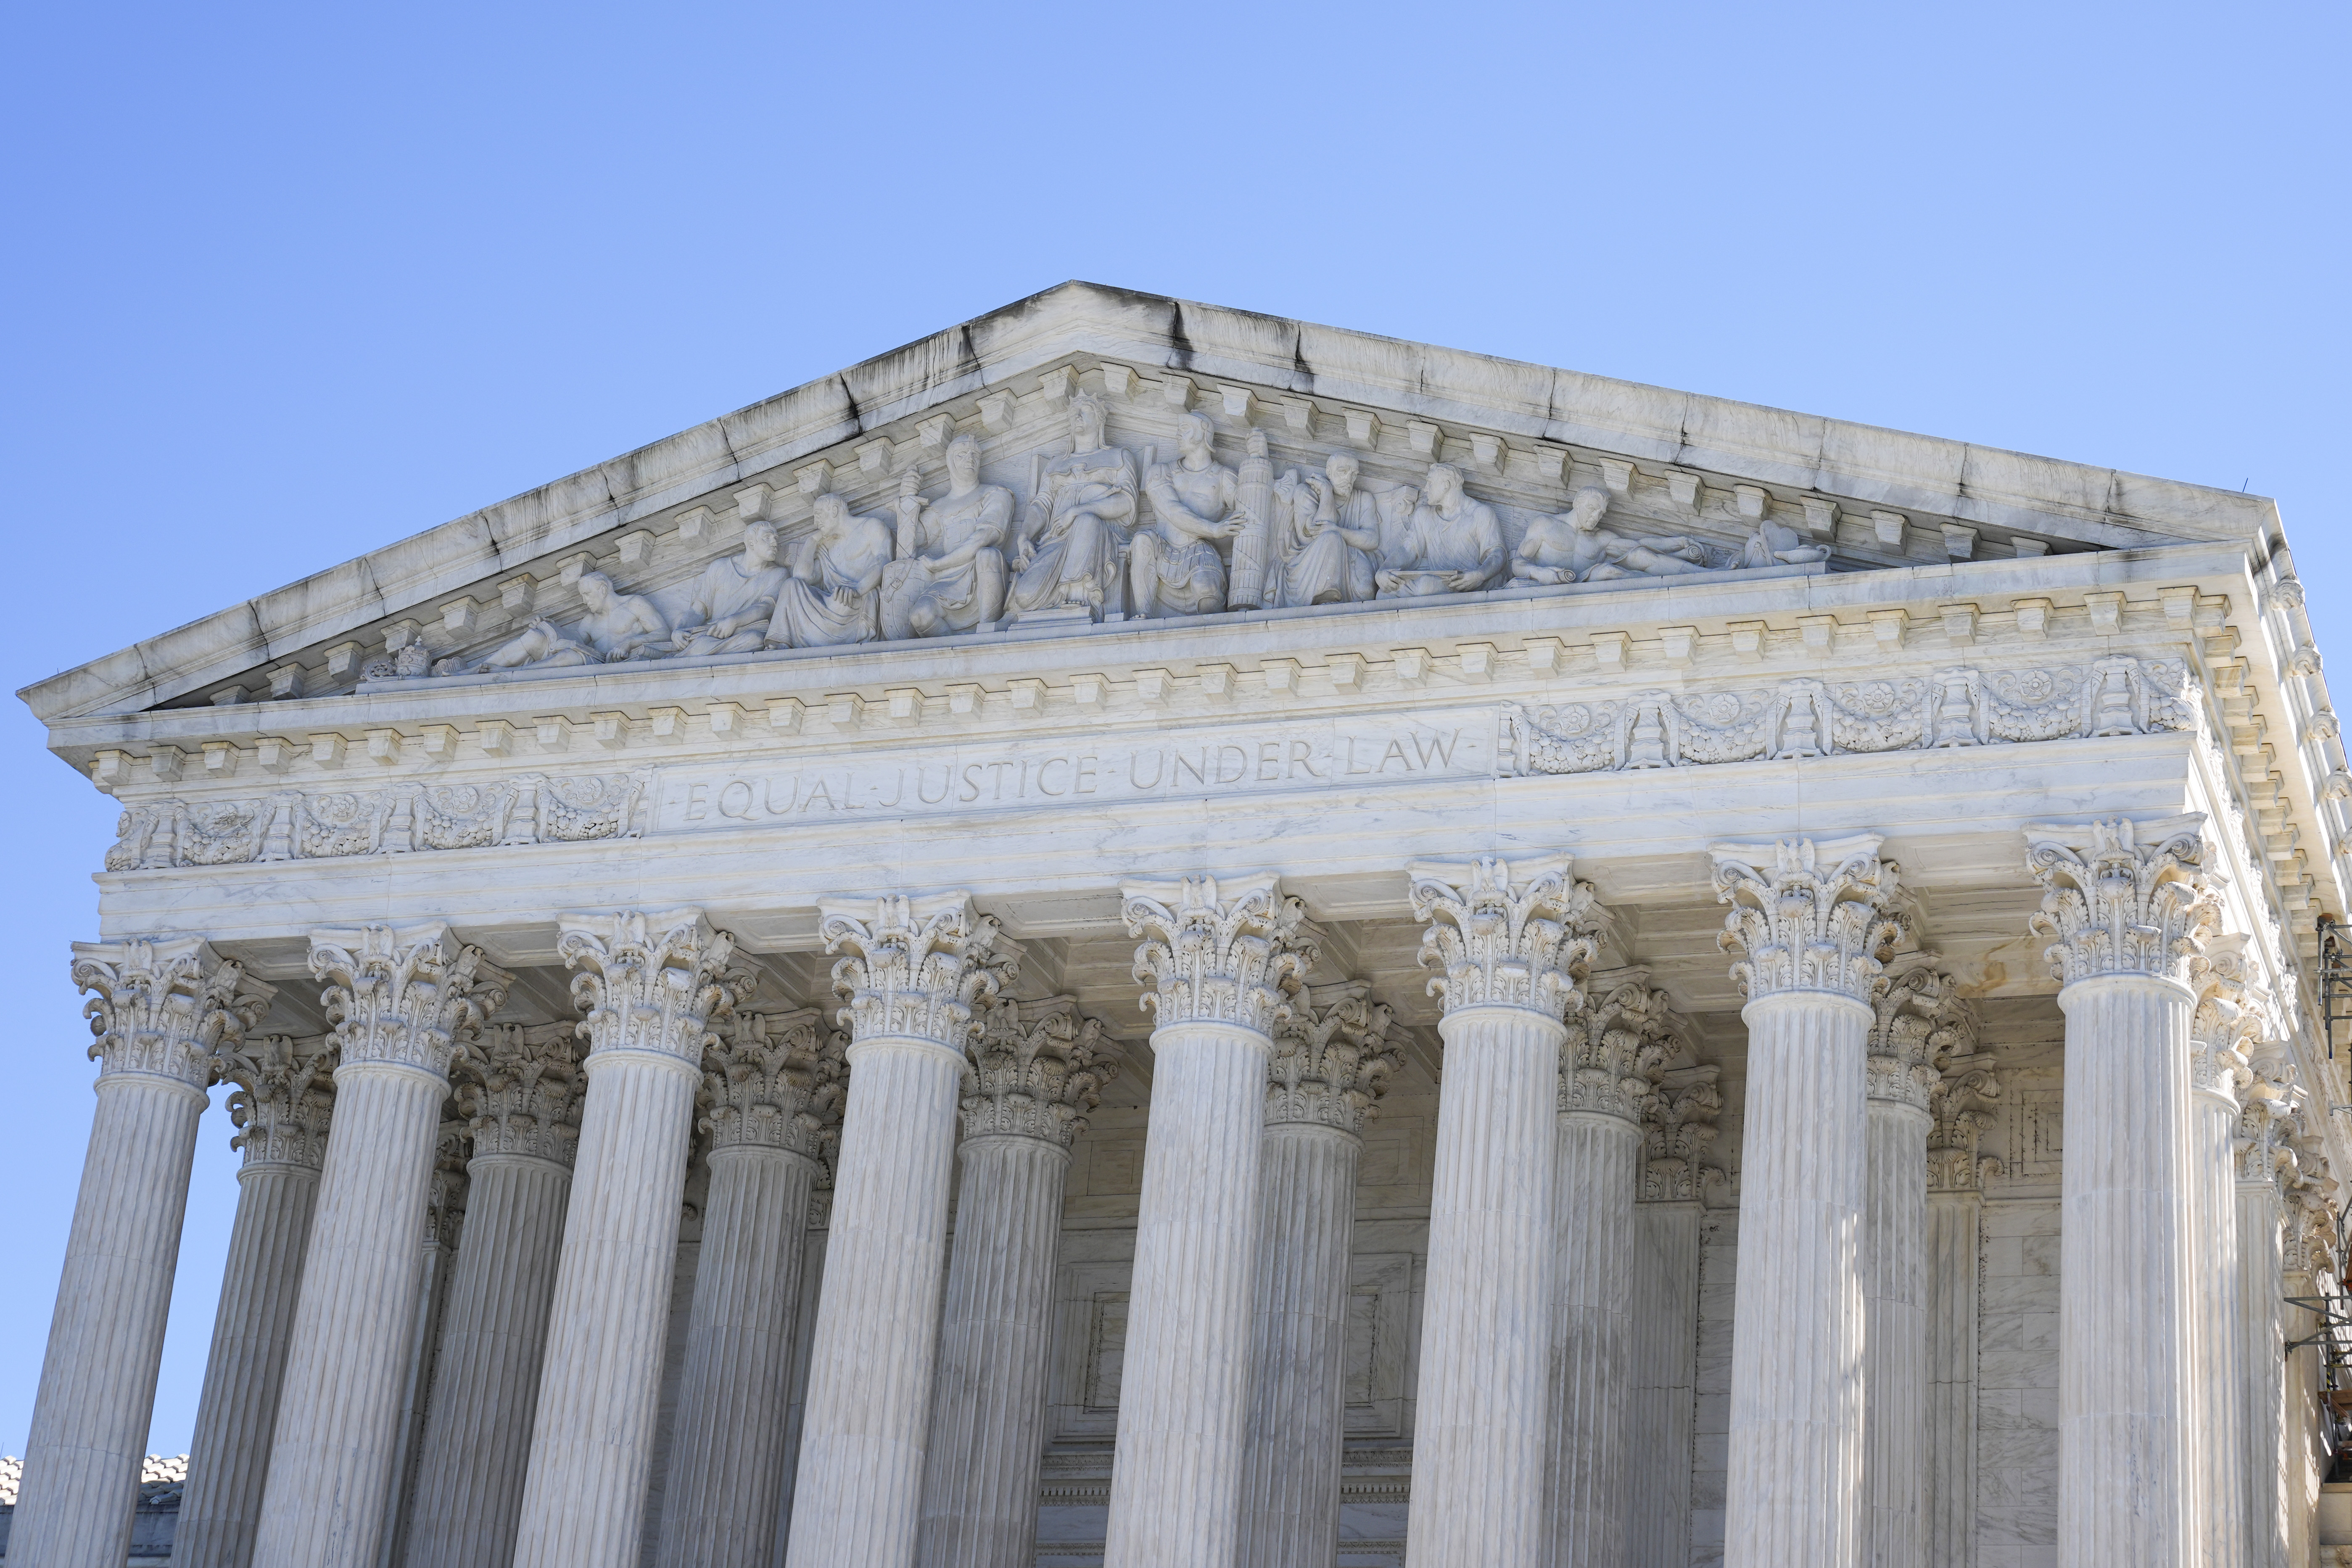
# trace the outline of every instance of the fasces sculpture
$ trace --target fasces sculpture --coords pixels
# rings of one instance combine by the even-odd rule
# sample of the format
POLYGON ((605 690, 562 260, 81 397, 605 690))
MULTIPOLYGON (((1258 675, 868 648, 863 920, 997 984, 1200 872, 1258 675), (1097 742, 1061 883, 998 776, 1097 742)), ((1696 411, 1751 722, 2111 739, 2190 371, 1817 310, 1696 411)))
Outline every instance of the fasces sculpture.
POLYGON ((772 523, 755 521, 746 527, 742 554, 712 562, 697 579, 687 607, 670 641, 678 654, 700 655, 750 651, 761 647, 778 596, 791 574, 777 562, 779 530, 772 523))
POLYGON ((1043 465, 1036 478, 1021 531, 1008 602, 1018 612, 1083 605, 1097 612, 1119 609, 1127 531, 1134 525, 1139 483, 1136 461, 1129 452, 1105 445, 1106 409, 1099 399, 1082 394, 1073 398, 1068 416, 1073 451, 1043 465))
POLYGON ((878 601, 882 577, 896 551, 892 529, 882 518, 853 513, 844 497, 825 492, 814 500, 816 531, 795 545, 792 574, 779 591, 766 637, 767 646, 778 647, 829 647, 872 641, 879 635, 878 601))
POLYGON ((946 447, 949 493, 939 501, 926 501, 918 494, 919 476, 911 468, 901 479, 898 491, 896 557, 884 570, 880 591, 880 636, 888 640, 958 634, 982 628, 1003 616, 1009 574, 1003 548, 1012 525, 1014 500, 1009 488, 980 482, 981 451, 977 438, 962 434, 946 447))
POLYGON ((1353 452, 1343 449, 1331 455, 1321 475, 1292 469, 1276 485, 1284 521, 1279 536, 1278 594, 1268 594, 1269 602, 1279 608, 1373 599, 1383 522, 1378 497, 1359 489, 1360 463, 1353 452))
POLYGON ((1538 585, 1604 581, 1647 575, 1673 575, 1709 570, 1707 553, 1703 542, 1680 536, 1627 539, 1601 526, 1609 503, 1608 492, 1595 486, 1578 490, 1567 513, 1534 518, 1513 557, 1509 570, 1513 580, 1538 585))
POLYGON ((1440 462, 1430 467, 1423 494, 1376 579, 1379 597, 1403 597, 1481 591, 1504 580, 1508 557, 1502 528, 1493 508, 1465 495, 1459 469, 1440 462))
POLYGON ((1212 614, 1223 610, 1227 571, 1215 542, 1233 539, 1243 531, 1244 518, 1234 515, 1239 486, 1237 471, 1216 462, 1213 453, 1213 426, 1204 415, 1187 412, 1180 421, 1178 461, 1150 464, 1143 489, 1151 504, 1152 524, 1135 535, 1131 545, 1132 613, 1140 617, 1212 614))
POLYGON ((588 612, 574 634, 566 635, 545 617, 535 617, 525 630, 463 673, 535 668, 558 668, 646 658, 667 642, 671 631, 658 608, 646 597, 620 594, 605 574, 592 571, 583 574, 577 588, 588 612))

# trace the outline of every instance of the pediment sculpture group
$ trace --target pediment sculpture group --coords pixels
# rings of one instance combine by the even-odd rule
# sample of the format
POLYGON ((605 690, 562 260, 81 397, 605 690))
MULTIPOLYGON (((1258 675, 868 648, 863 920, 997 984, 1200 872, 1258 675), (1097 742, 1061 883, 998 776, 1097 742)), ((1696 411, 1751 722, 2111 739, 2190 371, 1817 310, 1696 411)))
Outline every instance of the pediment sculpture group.
POLYGON ((1421 488, 1364 482, 1356 453, 1335 450, 1318 472, 1293 468, 1276 479, 1264 432, 1253 428, 1238 468, 1218 461, 1208 416, 1183 414, 1173 459, 1107 444, 1105 404, 1083 393, 1070 400, 1070 451, 1038 462, 1025 508, 1007 487, 982 482, 980 441, 960 434, 946 447, 947 494, 927 500, 913 468, 901 476, 893 517, 856 513, 837 493, 815 497, 814 527, 785 549, 776 523, 749 523, 740 553, 709 564, 674 621, 650 597, 623 593, 600 571, 578 580, 586 616, 568 632, 542 617, 481 660, 442 659, 435 673, 459 674, 908 639, 969 633, 1024 615, 1082 610, 1096 619, 1171 617, 1688 574, 1822 561, 1829 552, 1766 517, 1738 551, 1691 537, 1630 537, 1603 526, 1611 497, 1599 487, 1578 490, 1566 513, 1535 517, 1514 549, 1494 508, 1468 495, 1458 468, 1433 463, 1421 488))

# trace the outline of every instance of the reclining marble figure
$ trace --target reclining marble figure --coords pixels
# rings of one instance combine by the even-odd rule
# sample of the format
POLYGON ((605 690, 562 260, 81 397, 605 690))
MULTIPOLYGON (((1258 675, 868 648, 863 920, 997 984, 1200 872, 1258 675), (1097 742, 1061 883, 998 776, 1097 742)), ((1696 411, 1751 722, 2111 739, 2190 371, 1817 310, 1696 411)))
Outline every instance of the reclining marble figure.
POLYGON ((659 609, 646 597, 618 593, 607 574, 591 570, 581 576, 577 589, 588 612, 574 635, 566 635, 546 617, 535 617, 522 633, 499 647, 469 670, 454 670, 450 673, 470 673, 535 668, 558 668, 635 659, 652 655, 670 637, 670 630, 659 609))
POLYGON ((1601 526, 1610 500, 1607 490, 1588 486, 1577 492, 1567 513, 1538 516, 1531 521, 1509 567, 1513 580, 1537 585, 1609 581, 1638 576, 1682 574, 1709 570, 1706 548, 1701 542, 1680 536, 1628 539, 1601 526))

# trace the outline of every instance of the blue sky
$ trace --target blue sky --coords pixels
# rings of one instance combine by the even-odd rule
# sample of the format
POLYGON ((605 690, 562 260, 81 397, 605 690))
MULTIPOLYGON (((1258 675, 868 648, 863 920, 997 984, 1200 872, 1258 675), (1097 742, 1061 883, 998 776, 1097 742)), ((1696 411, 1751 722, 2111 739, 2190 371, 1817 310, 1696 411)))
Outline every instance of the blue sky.
MULTIPOLYGON (((2273 496, 2280 500, 2326 647, 2349 651, 2334 591, 2352 578, 2337 493, 2345 429, 2347 11, 2340 5, 1279 6, 250 5, 19 5, 8 19, 0 111, 7 222, 0 448, 16 498, 0 670, 10 689, 1074 276, 2273 496)), ((0 1146, 12 1267, 0 1281, 0 1453, 21 1453, 92 1102, 66 942, 95 931, 93 869, 110 838, 112 805, 42 752, 40 731, 13 701, 0 706, 9 898, 0 903, 11 1134, 0 1146)), ((191 1428, 236 1186, 225 1114, 205 1128, 151 1447, 183 1451, 191 1428)))

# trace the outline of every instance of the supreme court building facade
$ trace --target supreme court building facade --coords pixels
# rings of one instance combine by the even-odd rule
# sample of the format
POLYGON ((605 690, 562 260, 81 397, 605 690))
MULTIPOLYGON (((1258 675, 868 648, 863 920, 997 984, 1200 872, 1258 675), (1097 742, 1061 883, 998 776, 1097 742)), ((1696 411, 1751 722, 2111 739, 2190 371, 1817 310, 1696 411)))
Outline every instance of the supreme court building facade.
POLYGON ((2345 1084, 2321 1016, 2322 916, 2344 914, 2351 779, 2275 507, 2264 500, 1074 282, 28 688, 55 752, 121 803, 93 939, 57 956, 90 999, 99 1105, 5 1559, 7 1568, 119 1568, 126 1557, 195 1138, 240 1141, 239 1206, 170 1561, 177 1568, 2305 1568, 2326 1555, 2321 1327, 2336 1284, 2345 1084))

